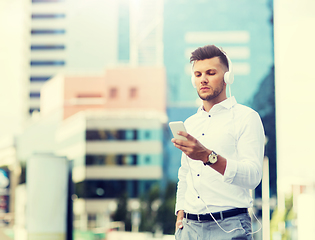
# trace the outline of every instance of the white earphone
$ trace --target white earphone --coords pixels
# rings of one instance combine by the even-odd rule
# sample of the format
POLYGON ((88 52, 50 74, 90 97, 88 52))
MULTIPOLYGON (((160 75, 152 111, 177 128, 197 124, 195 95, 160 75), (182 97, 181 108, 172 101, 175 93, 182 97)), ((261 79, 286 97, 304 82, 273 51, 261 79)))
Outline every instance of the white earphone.
MULTIPOLYGON (((226 57, 228 62, 229 68, 229 69, 224 75, 224 79, 225 83, 231 85, 234 81, 234 75, 232 63, 229 57, 221 50, 221 51, 226 57)), ((193 71, 193 65, 191 71, 192 71, 191 80, 193 87, 196 88, 195 79, 195 77, 193 71)))

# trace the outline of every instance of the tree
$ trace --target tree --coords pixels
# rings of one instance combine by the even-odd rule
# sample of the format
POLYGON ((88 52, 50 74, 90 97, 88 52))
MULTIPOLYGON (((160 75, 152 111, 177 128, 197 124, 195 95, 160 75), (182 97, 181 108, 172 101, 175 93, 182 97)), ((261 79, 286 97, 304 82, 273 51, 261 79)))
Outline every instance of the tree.
POLYGON ((131 215, 127 208, 127 203, 128 199, 127 194, 126 192, 119 197, 118 202, 117 208, 115 213, 114 213, 112 217, 113 221, 120 221, 125 223, 125 230, 127 231, 131 231, 131 215))
POLYGON ((153 203, 158 200, 159 200, 160 196, 160 190, 158 185, 154 185, 150 190, 148 194, 142 197, 141 201, 141 205, 140 209, 141 213, 141 222, 139 228, 140 231, 155 232, 157 226, 156 223, 156 213, 152 208, 153 203))
POLYGON ((176 197, 175 199, 176 191, 176 183, 172 182, 169 182, 167 186, 164 194, 162 203, 158 210, 157 217, 157 223, 161 226, 163 230, 163 234, 174 234, 175 228, 176 217, 175 214, 175 205, 176 197))

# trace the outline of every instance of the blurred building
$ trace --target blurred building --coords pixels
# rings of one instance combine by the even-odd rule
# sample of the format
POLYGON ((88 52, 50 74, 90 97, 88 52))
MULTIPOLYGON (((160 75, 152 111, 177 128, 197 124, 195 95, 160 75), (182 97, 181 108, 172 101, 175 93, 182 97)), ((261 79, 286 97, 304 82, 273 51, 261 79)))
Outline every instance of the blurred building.
POLYGON ((9 226, 12 227, 14 223, 14 217, 13 215, 15 211, 15 191, 13 191, 19 183, 19 179, 21 171, 18 163, 17 156, 16 141, 14 137, 2 137, 0 140, 0 226, 3 227, 9 226))
POLYGON ((46 81, 57 73, 64 72, 65 68, 66 60, 66 5, 65 1, 54 1, 32 0, 30 18, 31 16, 30 41, 30 72, 29 79, 30 83, 29 92, 29 112, 31 113, 35 110, 39 111, 40 101, 40 90, 45 81, 46 81))
MULTIPOLYGON (((129 0, 130 8, 130 50, 130 64, 135 65, 163 66, 163 6, 164 0, 153 0, 149 1, 145 0, 129 0)), ((124 0, 120 2, 125 5, 128 0, 124 0)))
POLYGON ((127 110, 123 111, 106 111, 102 112, 88 111, 78 113, 65 120, 57 133, 57 140, 59 144, 57 154, 67 156, 74 161, 73 178, 76 188, 75 192, 78 198, 74 203, 75 224, 77 229, 82 229, 98 227, 104 227, 104 214, 110 210, 110 205, 125 193, 132 199, 137 199, 146 194, 154 184, 160 185, 163 174, 163 127, 166 120, 165 114, 157 111, 148 112, 127 110))
POLYGON ((123 0, 115 1, 107 0, 101 1, 69 0, 32 0, 31 6, 30 53, 30 63, 29 113, 40 109, 40 89, 47 80, 59 73, 76 74, 102 74, 104 67, 120 64, 138 66, 138 65, 163 66, 163 44, 162 39, 163 29, 162 20, 163 2, 159 0, 149 1, 123 0))
POLYGON ((165 72, 164 67, 141 67, 135 68, 121 67, 107 69, 103 75, 83 76, 77 76, 57 75, 44 84, 41 90, 41 112, 38 120, 32 123, 18 139, 19 159, 28 159, 36 152, 51 152, 61 156, 65 156, 74 162, 73 173, 77 198, 74 207, 77 228, 83 229, 95 227, 103 227, 107 222, 105 216, 110 207, 116 199, 126 192, 130 198, 136 199, 145 194, 153 184, 160 184, 163 177, 163 131, 166 121, 165 72))
MULTIPOLYGON (((116 135, 115 131, 122 132, 126 131, 126 139, 136 141, 150 140, 154 146, 153 150, 144 146, 135 148, 128 156, 121 152, 117 152, 119 164, 126 161, 133 166, 140 165, 152 165, 155 170, 151 175, 139 176, 139 183, 132 183, 136 190, 129 192, 138 196, 153 183, 163 177, 162 144, 162 127, 166 118, 165 75, 163 64, 163 1, 159 0, 150 1, 126 0, 113 1, 109 0, 100 1, 70 0, 33 0, 24 2, 25 6, 19 4, 22 16, 26 18, 25 37, 20 37, 27 48, 22 58, 25 62, 24 82, 21 86, 21 108, 28 113, 32 113, 32 119, 25 122, 23 132, 16 138, 17 156, 25 170, 25 162, 36 152, 52 153, 61 152, 68 156, 69 152, 64 152, 64 146, 69 147, 66 138, 56 139, 56 134, 63 120, 81 111, 92 109, 106 112, 97 117, 101 123, 104 118, 112 118, 115 123, 122 116, 108 113, 119 109, 125 112, 130 112, 126 118, 126 122, 138 122, 132 130, 128 124, 122 124, 119 129, 114 129, 110 126, 96 125, 96 129, 80 129, 87 135, 94 131, 110 131, 111 137, 116 135), (147 150, 143 152, 137 152, 142 147, 147 150), (138 70, 138 66, 148 66, 138 70), (145 176, 150 176, 146 183, 145 176), (137 68, 132 71, 131 66, 137 68), (104 74, 104 68, 108 69, 104 74)), ((118 191, 126 189, 127 179, 118 184, 118 191)), ((90 153, 86 152, 82 156, 85 160, 79 164, 89 162, 90 153)), ((87 123, 94 116, 87 113, 86 118, 87 123)), ((104 181, 110 177, 100 176, 97 180, 104 181)), ((88 138, 84 137, 78 139, 86 142, 88 138)), ((60 127, 66 129, 66 124, 60 127)), ((81 177, 81 181, 88 181, 81 177)), ((87 191, 91 188, 85 187, 87 191)), ((74 172, 78 172, 76 167, 74 172)))
POLYGON ((28 92, 29 81, 28 77, 29 71, 29 48, 28 41, 29 35, 28 28, 29 30, 30 20, 28 15, 29 7, 29 0, 2 0, 0 3, 0 29, 2 37, 0 39, 0 93, 0 117, 1 121, 0 128, 0 134, 1 138, 6 135, 16 134, 22 130, 25 122, 29 115, 28 111, 29 91, 28 92))
POLYGON ((146 67, 121 67, 109 68, 101 75, 91 75, 87 76, 81 75, 57 75, 46 83, 41 92, 42 96, 41 100, 42 116, 47 116, 52 113, 57 111, 61 111, 64 119, 80 111, 88 109, 116 110, 133 109, 133 111, 151 111, 153 110, 165 113, 166 109, 165 82, 165 71, 163 67, 146 67))

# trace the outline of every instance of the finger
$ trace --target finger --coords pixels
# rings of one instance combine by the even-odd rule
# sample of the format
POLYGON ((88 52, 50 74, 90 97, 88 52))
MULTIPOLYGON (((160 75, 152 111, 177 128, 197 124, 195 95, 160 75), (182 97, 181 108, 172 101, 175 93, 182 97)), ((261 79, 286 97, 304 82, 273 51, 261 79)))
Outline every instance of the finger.
POLYGON ((174 146, 182 151, 188 150, 187 149, 187 147, 176 143, 174 143, 174 146))
MULTIPOLYGON (((182 146, 191 146, 196 142, 194 141, 182 140, 173 138, 172 141, 172 142, 182 146)), ((189 135, 191 137, 189 138, 196 139, 194 138, 193 137, 189 135)))
POLYGON ((191 135, 186 132, 180 131, 176 134, 186 137, 187 139, 189 135, 190 137, 191 135))
POLYGON ((188 139, 195 139, 193 136, 186 132, 180 131, 176 134, 186 137, 188 139))
POLYGON ((181 140, 176 140, 172 143, 178 148, 180 147, 191 148, 189 149, 194 148, 195 144, 193 142, 181 140))
POLYGON ((177 138, 173 138, 172 137, 171 142, 181 145, 182 144, 182 140, 176 139, 177 138))
POLYGON ((173 145, 183 146, 187 146, 187 141, 181 140, 180 140, 173 138, 171 141, 175 144, 173 145))
POLYGON ((184 143, 188 141, 184 141, 173 138, 171 141, 174 145, 174 146, 178 148, 178 147, 183 146, 188 146, 187 143, 184 143))
POLYGON ((175 144, 173 145, 182 151, 186 154, 187 153, 192 150, 191 149, 189 146, 185 146, 177 144, 175 144))
POLYGON ((178 221, 176 224, 177 228, 178 228, 182 229, 183 227, 182 221, 178 221))
POLYGON ((179 134, 178 132, 178 134, 183 136, 187 138, 188 141, 196 141, 196 139, 191 135, 185 132, 179 132, 183 134, 179 134))
POLYGON ((191 149, 192 148, 189 148, 181 146, 175 146, 180 150, 184 153, 184 154, 193 159, 196 159, 196 156, 190 155, 193 153, 191 149))

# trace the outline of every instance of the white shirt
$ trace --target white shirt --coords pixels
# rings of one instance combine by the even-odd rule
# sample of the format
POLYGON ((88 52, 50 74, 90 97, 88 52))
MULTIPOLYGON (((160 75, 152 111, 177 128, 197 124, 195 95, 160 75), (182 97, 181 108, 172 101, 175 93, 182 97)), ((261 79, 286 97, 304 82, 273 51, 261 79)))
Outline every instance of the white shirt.
POLYGON ((247 208, 252 207, 253 201, 250 195, 250 189, 255 189, 261 181, 262 175, 262 168, 264 153, 264 143, 265 139, 263 126, 260 118, 257 112, 248 107, 236 103, 235 97, 231 97, 213 106, 209 112, 204 111, 203 107, 200 107, 197 113, 187 119, 184 124, 188 133, 197 139, 207 148, 214 151, 219 155, 227 159, 227 165, 223 176, 209 166, 204 166, 202 161, 190 159, 183 152, 181 160, 181 167, 179 168, 178 177, 177 195, 175 213, 180 210, 190 213, 199 214, 222 211, 234 208, 247 208))

